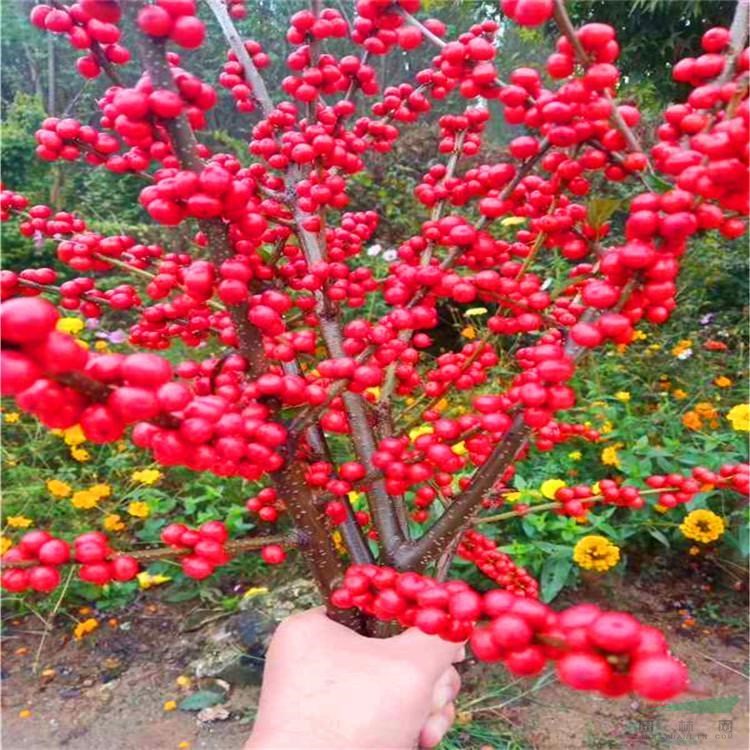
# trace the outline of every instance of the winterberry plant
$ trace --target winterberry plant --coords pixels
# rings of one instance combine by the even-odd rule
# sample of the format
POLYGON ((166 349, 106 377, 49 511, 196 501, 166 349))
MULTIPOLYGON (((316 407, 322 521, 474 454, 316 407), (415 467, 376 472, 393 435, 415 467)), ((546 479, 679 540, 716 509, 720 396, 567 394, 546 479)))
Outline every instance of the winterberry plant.
POLYGON ((92 444, 129 439, 160 463, 250 482, 247 511, 262 524, 279 524, 277 534, 232 540, 221 518, 194 528, 174 523, 162 529, 163 548, 128 555, 95 530, 68 541, 34 529, 3 557, 2 586, 9 591, 51 592, 61 582, 60 567, 76 564, 81 580, 101 585, 133 579, 146 560, 172 555, 190 578, 205 579, 235 555, 257 548, 266 564, 282 563, 289 547, 299 548, 334 617, 370 635, 390 621, 458 642, 469 639, 477 659, 503 662, 514 675, 534 675, 555 660, 560 680, 575 689, 666 700, 688 687, 687 669, 671 655, 662 634, 627 614, 585 604, 557 613, 538 600, 538 583, 476 527, 547 509, 576 519, 601 504, 639 510, 651 495, 667 510, 713 488, 748 492, 747 464, 651 476, 639 487, 614 478, 557 490, 554 501, 533 507, 503 506, 519 463, 564 441, 598 440, 597 432, 574 420, 576 374, 594 367, 604 348, 630 343, 638 326, 664 324, 675 307, 680 260, 700 233, 715 232, 730 240, 744 235, 748 213, 749 50, 744 47, 748 5, 740 3, 732 28, 707 29, 697 54, 674 65, 674 80, 685 84, 685 102, 668 106, 653 133, 634 104, 618 102, 618 45, 613 27, 599 22, 574 29, 561 0, 501 0, 502 20, 486 20, 450 40, 441 21, 422 17, 419 0, 357 0, 351 18, 317 0, 289 19, 287 73, 278 92, 269 92, 261 74, 271 61, 260 40, 243 40, 232 22, 253 9, 239 0, 205 0, 230 48, 216 81, 248 117, 247 159, 215 151, 200 139, 220 90, 186 68, 179 51, 200 48, 207 34, 195 0, 82 0, 69 6, 55 0, 34 6, 30 22, 47 33, 64 35, 81 54, 76 67, 84 78, 104 79, 96 113, 86 120, 48 117, 36 134, 39 159, 73 161, 145 179, 139 202, 155 223, 192 231, 190 250, 176 250, 123 235, 102 236, 75 213, 32 204, 12 186, 0 195, 1 219, 17 222, 21 236, 53 240, 60 267, 1 273, 2 393, 49 428, 79 427, 92 444), (349 210, 351 179, 367 168, 368 154, 388 154, 401 134, 446 99, 456 112, 439 117, 439 156, 415 188, 415 209, 425 216, 418 233, 403 239, 385 278, 377 278, 364 250, 379 230, 376 210, 349 210), (549 24, 561 33, 544 69, 517 67, 504 80, 497 69, 502 24, 549 24), (99 319, 129 311, 131 353, 96 353, 57 327, 60 309, 99 319), (462 311, 480 304, 490 312, 481 336, 450 351, 434 343, 442 304, 462 311), (378 58, 424 45, 435 47, 431 65, 395 86, 378 79, 378 58), (517 130, 500 157, 483 161, 484 133, 493 110, 517 130), (499 587, 480 594, 461 581, 444 581, 454 554, 472 563, 499 587), (623 215, 604 215, 594 199, 613 183, 629 196, 623 215), (189 359, 163 355, 175 342, 195 352, 189 359), (353 492, 362 493, 367 507, 352 507, 353 492), (128 48, 121 43, 124 26, 132 26, 128 48))

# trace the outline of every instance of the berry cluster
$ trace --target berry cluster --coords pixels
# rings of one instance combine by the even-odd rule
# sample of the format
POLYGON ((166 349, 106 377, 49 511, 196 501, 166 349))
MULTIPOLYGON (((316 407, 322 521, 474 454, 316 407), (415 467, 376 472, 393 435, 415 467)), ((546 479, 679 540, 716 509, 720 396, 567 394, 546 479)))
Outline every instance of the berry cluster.
POLYGON ((473 653, 479 660, 491 662, 502 661, 512 674, 530 677, 540 673, 549 660, 555 661, 559 680, 575 690, 595 691, 609 697, 618 697, 633 692, 646 699, 660 701, 671 699, 688 688, 688 673, 684 665, 670 655, 663 635, 657 629, 644 625, 627 613, 602 611, 593 604, 578 605, 557 613, 539 601, 498 589, 480 595, 460 580, 442 583, 412 572, 398 573, 394 569, 372 565, 354 565, 347 570, 341 587, 332 592, 331 605, 340 608, 356 608, 381 620, 394 620, 404 627, 416 627, 425 633, 458 642, 469 639, 473 653))
POLYGON ((76 61, 76 69, 83 78, 96 78, 104 67, 112 64, 121 65, 126 63, 132 58, 127 48, 120 44, 121 33, 118 24, 122 15, 119 3, 106 0, 80 0, 71 6, 40 4, 33 7, 30 14, 30 20, 33 25, 54 34, 66 34, 71 47, 78 50, 86 50, 90 52, 76 61))
POLYGON ((182 571, 187 576, 197 580, 201 580, 208 577, 214 573, 216 567, 226 564, 231 559, 225 547, 229 536, 226 526, 221 521, 208 521, 196 529, 191 529, 182 524, 174 523, 167 526, 161 531, 161 539, 166 545, 181 550, 190 550, 190 552, 181 558, 182 571))
POLYGON ((137 25, 143 33, 156 38, 167 38, 182 47, 188 49, 195 49, 203 43, 205 36, 205 24, 196 16, 197 10, 195 0, 158 0, 153 4, 147 5, 138 12, 137 25))
MULTIPOLYGON (((221 86, 230 90, 235 100, 235 105, 238 111, 248 113, 255 110, 255 102, 253 98, 253 93, 250 83, 245 80, 244 68, 234 51, 230 50, 227 55, 227 60, 218 79, 221 86)), ((258 41, 248 40, 243 43, 245 50, 258 70, 262 70, 270 65, 271 59, 258 41)))

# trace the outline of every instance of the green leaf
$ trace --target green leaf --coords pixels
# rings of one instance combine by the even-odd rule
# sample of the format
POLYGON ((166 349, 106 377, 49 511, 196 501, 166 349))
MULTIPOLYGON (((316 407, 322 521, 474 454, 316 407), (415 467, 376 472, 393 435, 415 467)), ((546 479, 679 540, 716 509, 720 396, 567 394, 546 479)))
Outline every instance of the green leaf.
POLYGON ((179 705, 179 709, 185 711, 199 711, 205 708, 216 705, 224 701, 224 695, 212 691, 202 690, 192 694, 181 701, 179 705))
POLYGON ((648 531, 649 535, 651 536, 662 544, 668 549, 670 548, 670 544, 667 538, 664 533, 657 529, 649 528, 648 531))
POLYGON ((561 555, 548 558, 543 565, 540 578, 541 588, 541 600, 547 603, 553 600, 563 587, 567 579, 573 563, 568 550, 568 554, 564 556, 561 555))
POLYGON ((587 215, 589 224, 596 230, 602 227, 613 215, 623 203, 622 200, 609 198, 598 198, 591 201, 587 207, 587 215))
POLYGON ((651 191, 656 192, 663 193, 673 188, 672 184, 653 174, 644 174, 644 180, 651 191))

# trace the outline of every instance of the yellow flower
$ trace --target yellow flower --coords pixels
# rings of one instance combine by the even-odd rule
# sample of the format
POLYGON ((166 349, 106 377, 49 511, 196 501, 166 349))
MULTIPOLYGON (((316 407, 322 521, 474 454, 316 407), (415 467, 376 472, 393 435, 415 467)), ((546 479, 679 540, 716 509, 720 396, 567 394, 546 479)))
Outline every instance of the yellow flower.
POLYGON ((132 481, 144 484, 151 485, 159 481, 163 476, 162 472, 156 469, 144 469, 134 471, 131 476, 132 481))
POLYGON ((449 402, 445 398, 441 398, 436 404, 434 408, 436 412, 442 413, 449 406, 449 402))
POLYGON ((592 495, 597 496, 600 494, 600 484, 598 481, 591 485, 591 489, 592 495))
POLYGON ((94 349, 99 352, 108 352, 109 350, 108 342, 103 340, 99 340, 94 343, 94 349))
POLYGON ((602 434, 608 434, 612 432, 614 428, 613 424, 609 420, 605 420, 601 426, 600 425, 599 432, 602 434))
POLYGON ((598 535, 588 535, 579 540, 574 547, 573 559, 581 568, 603 572, 615 566, 620 560, 620 549, 606 538, 598 535))
POLYGON ((70 485, 63 481, 55 479, 51 479, 46 482, 46 488, 50 494, 57 498, 67 498, 71 493, 72 489, 70 485))
POLYGON ((248 599, 267 594, 270 590, 266 587, 249 587, 243 595, 243 599, 248 599))
POLYGON ((691 556, 695 556, 700 554, 701 550, 700 548, 694 545, 688 549, 688 552, 691 556))
POLYGON ((553 500, 558 490, 566 486, 566 484, 563 480, 555 478, 545 480, 541 485, 540 491, 543 496, 548 499, 553 500))
POLYGON ((190 677, 185 675, 179 675, 175 680, 177 685, 181 688, 188 688, 192 685, 192 681, 190 677))
POLYGON ((688 397, 688 393, 682 389, 677 388, 672 393, 673 397, 677 400, 683 400, 688 397))
POLYGON ((690 349, 692 345, 692 341, 689 339, 682 339, 672 348, 671 352, 673 356, 678 357, 685 352, 690 349))
POLYGON ((620 468, 621 464, 618 454, 618 449, 623 446, 620 442, 606 447, 601 452, 601 460, 603 464, 613 466, 616 468, 620 468))
POLYGON ((699 509, 691 512, 685 517, 679 528, 684 537, 703 543, 708 543, 714 541, 723 535, 725 529, 725 525, 724 521, 721 517, 709 510, 699 509))
POLYGON ((635 341, 639 341, 644 340, 647 338, 647 334, 644 332, 640 330, 635 330, 633 334, 632 340, 635 341))
POLYGON ((168 712, 176 710, 177 706, 177 702, 173 700, 169 700, 164 702, 163 707, 164 712, 168 712))
POLYGON ((188 750, 190 747, 190 742, 186 741, 181 741, 178 745, 179 750, 188 750))
POLYGON ((120 515, 116 514, 108 514, 104 519, 103 524, 103 528, 107 531, 116 533, 121 531, 126 528, 125 524, 122 520, 120 515))
POLYGON ((736 431, 742 431, 746 432, 750 431, 750 404, 740 404, 733 407, 726 416, 727 420, 732 424, 732 428, 736 431))
POLYGON ((682 420, 682 424, 688 429, 696 431, 702 428, 703 424, 699 415, 694 411, 690 410, 683 415, 682 420))
POLYGON ((375 386, 373 387, 367 388, 365 392, 373 396, 376 400, 380 398, 381 391, 380 387, 375 386))
POLYGON ((59 332, 75 335, 81 332, 85 326, 84 321, 78 318, 72 317, 62 317, 57 321, 56 328, 59 332))
POLYGON ((631 394, 626 391, 619 391, 614 394, 614 398, 624 403, 630 402, 631 398, 631 394))
POLYGON ((89 492, 93 494, 99 499, 103 499, 109 497, 111 494, 111 486, 105 483, 98 483, 93 485, 89 488, 89 492))
POLYGON ((8 516, 6 519, 6 523, 9 527, 14 528, 19 528, 24 529, 32 526, 33 520, 27 517, 20 515, 22 516, 8 516))
POLYGON ((473 326, 469 325, 462 329, 460 333, 461 336, 469 340, 474 340, 477 336, 476 330, 473 326))
POLYGON ((9 424, 13 424, 19 422, 20 418, 20 414, 17 412, 8 412, 3 415, 4 422, 9 424))
POLYGON ((85 462, 89 461, 91 457, 89 452, 85 449, 73 447, 70 451, 72 458, 79 462, 85 462))
POLYGON ((574 450, 568 454, 568 458, 574 461, 579 461, 582 459, 582 455, 581 451, 577 450, 574 450))
POLYGON ((140 501, 134 501, 128 504, 127 510, 128 514, 134 517, 144 519, 148 518, 151 512, 147 503, 140 501))
POLYGON ((23 719, 29 718, 33 715, 32 714, 31 710, 27 709, 22 709, 21 711, 20 709, 18 716, 23 719))
POLYGON ((477 307, 475 308, 471 308, 465 311, 464 315, 469 317, 482 315, 488 312, 487 308, 483 307, 477 307))
POLYGON ((86 438, 80 425, 76 425, 63 431, 63 437, 66 444, 73 447, 77 446, 85 442, 86 438))
POLYGON ((143 571, 137 574, 137 578, 140 588, 145 590, 158 585, 168 582, 172 580, 170 577, 158 574, 157 575, 153 575, 145 571, 143 571))
POLYGON ((503 499, 507 502, 512 504, 516 502, 521 499, 522 493, 517 491, 515 492, 511 492, 503 495, 503 499))
POLYGON ((71 499, 71 505, 75 508, 81 510, 88 510, 97 507, 100 498, 94 493, 89 490, 78 490, 73 495, 71 499))
POLYGON ((73 633, 76 640, 80 640, 87 634, 96 630, 99 626, 99 622, 94 618, 89 618, 75 625, 73 633))
POLYGON ((5 554, 9 549, 13 547, 13 544, 11 540, 5 537, 0 536, 0 555, 5 554))
POLYGON ((716 377, 713 382, 717 387, 722 388, 727 388, 733 386, 733 381, 729 378, 725 376, 721 375, 716 377))
POLYGON ((463 456, 468 452, 464 441, 460 441, 460 442, 452 446, 452 449, 455 454, 459 456, 463 456))
POLYGON ((346 546, 343 541, 343 537, 339 531, 334 531, 331 537, 335 548, 338 553, 342 555, 346 554, 347 550, 346 546))

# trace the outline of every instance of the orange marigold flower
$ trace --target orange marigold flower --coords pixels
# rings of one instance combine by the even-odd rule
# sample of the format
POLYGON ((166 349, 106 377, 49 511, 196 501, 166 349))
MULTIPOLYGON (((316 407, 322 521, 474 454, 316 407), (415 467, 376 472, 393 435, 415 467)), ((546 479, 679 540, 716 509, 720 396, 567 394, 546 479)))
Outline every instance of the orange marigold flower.
POLYGON ((709 339, 704 343, 703 348, 710 351, 726 351, 728 348, 727 344, 723 342, 711 339, 709 339))
POLYGON ((694 411, 688 411, 683 415, 682 419, 682 423, 685 428, 692 430, 697 431, 701 429, 703 425, 702 421, 699 415, 694 411))

